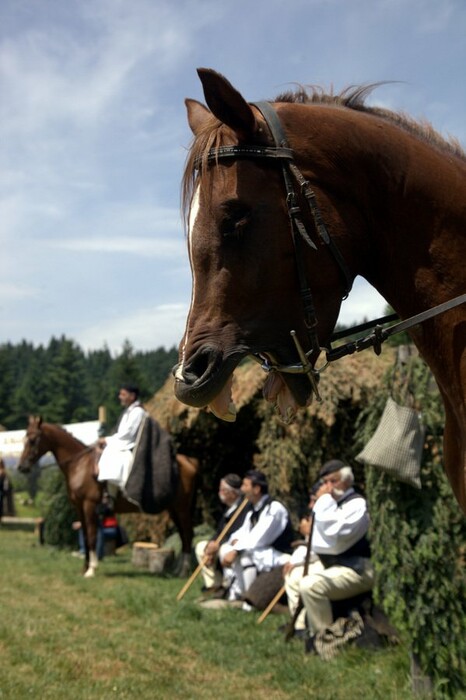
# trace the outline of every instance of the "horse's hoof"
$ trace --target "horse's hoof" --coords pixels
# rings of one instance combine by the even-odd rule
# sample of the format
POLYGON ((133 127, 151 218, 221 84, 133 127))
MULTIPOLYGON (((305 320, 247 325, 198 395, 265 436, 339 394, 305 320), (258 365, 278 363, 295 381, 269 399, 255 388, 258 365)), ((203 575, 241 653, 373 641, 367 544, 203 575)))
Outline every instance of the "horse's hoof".
POLYGON ((90 578, 95 576, 95 569, 91 567, 85 572, 84 577, 86 578, 90 578))

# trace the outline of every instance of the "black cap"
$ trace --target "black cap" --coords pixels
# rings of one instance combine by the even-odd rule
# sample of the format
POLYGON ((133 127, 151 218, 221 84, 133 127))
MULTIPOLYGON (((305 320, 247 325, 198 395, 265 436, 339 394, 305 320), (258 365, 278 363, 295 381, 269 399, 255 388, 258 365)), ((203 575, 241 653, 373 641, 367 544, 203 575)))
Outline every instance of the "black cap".
POLYGON ((337 459, 333 459, 328 461, 323 465, 319 471, 319 477, 321 478, 329 474, 339 471, 347 465, 342 461, 337 459))
POLYGON ((228 486, 234 489, 239 490, 241 486, 242 482, 242 480, 240 476, 236 474, 232 473, 222 476, 221 480, 225 482, 228 486))

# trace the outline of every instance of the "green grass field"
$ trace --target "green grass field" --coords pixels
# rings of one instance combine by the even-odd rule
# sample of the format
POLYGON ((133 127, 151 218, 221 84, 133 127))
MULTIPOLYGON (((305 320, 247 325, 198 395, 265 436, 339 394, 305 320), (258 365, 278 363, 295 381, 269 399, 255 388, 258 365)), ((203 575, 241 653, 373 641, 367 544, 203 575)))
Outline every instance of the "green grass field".
POLYGON ((183 583, 181 579, 157 577, 132 567, 129 547, 102 561, 96 579, 86 580, 80 576, 81 562, 66 552, 39 546, 33 534, 0 527, 0 579, 2 595, 0 622, 0 655, 1 661, 0 700, 22 700, 27 698, 89 700, 115 699, 153 700, 175 698, 183 700, 238 700, 253 697, 257 700, 315 699, 320 700, 356 699, 407 700, 411 699, 408 651, 403 645, 377 652, 348 649, 332 662, 305 656, 302 641, 285 642, 276 629, 288 618, 271 614, 261 625, 257 624, 258 613, 235 610, 219 611, 205 610, 196 605, 201 583, 197 580, 180 603, 175 598, 183 583))

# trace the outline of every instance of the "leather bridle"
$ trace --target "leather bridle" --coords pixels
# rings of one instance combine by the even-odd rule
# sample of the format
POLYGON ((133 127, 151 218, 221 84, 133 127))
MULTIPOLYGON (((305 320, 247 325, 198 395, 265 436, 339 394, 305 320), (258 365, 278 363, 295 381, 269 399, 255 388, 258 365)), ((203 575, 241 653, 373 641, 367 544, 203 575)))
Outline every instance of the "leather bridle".
POLYGON ((221 160, 244 159, 264 159, 277 161, 281 167, 286 193, 286 200, 294 250, 305 324, 311 350, 305 352, 300 343, 294 330, 290 330, 300 361, 296 364, 279 364, 269 355, 252 356, 266 372, 276 371, 280 373, 303 374, 308 377, 317 400, 322 401, 318 389, 318 378, 320 373, 333 361, 343 356, 371 347, 380 355, 381 343, 391 335, 405 330, 466 301, 466 294, 462 295, 386 329, 378 324, 394 320, 397 316, 393 314, 355 328, 345 331, 345 335, 337 334, 332 337, 350 337, 352 333, 371 327, 376 329, 369 336, 334 349, 320 347, 316 329, 318 321, 316 315, 312 294, 307 278, 302 251, 303 243, 314 250, 318 250, 303 222, 300 199, 295 188, 295 181, 299 187, 300 193, 309 207, 317 234, 324 245, 328 248, 340 270, 344 285, 343 300, 348 296, 352 286, 353 278, 339 249, 329 234, 316 199, 315 193, 294 162, 294 152, 289 146, 285 133, 276 112, 269 102, 251 102, 261 113, 271 133, 275 146, 250 145, 234 145, 211 148, 205 156, 195 159, 195 167, 200 169, 204 163, 211 164, 221 160), (318 369, 310 363, 311 356, 317 359, 321 352, 326 352, 326 362, 318 369))
POLYGON ((293 151, 289 146, 286 136, 276 112, 268 102, 251 103, 261 112, 273 138, 275 146, 249 145, 239 145, 223 146, 210 149, 206 157, 197 159, 195 167, 200 168, 203 163, 216 163, 221 160, 234 159, 260 159, 275 160, 280 164, 286 191, 286 200, 294 249, 301 298, 303 307, 304 321, 311 350, 304 351, 294 330, 290 331, 298 353, 300 362, 292 365, 285 365, 273 362, 269 357, 253 356, 266 372, 275 371, 282 373, 304 374, 308 376, 317 399, 321 400, 317 386, 318 371, 310 364, 309 359, 313 354, 316 358, 323 351, 320 346, 316 329, 318 323, 311 290, 307 278, 302 251, 303 243, 315 251, 317 247, 306 229, 303 219, 300 200, 295 187, 296 182, 309 207, 317 232, 321 240, 329 249, 341 271, 345 287, 344 299, 348 296, 352 285, 352 277, 341 254, 336 245, 329 235, 312 189, 295 164, 293 151))

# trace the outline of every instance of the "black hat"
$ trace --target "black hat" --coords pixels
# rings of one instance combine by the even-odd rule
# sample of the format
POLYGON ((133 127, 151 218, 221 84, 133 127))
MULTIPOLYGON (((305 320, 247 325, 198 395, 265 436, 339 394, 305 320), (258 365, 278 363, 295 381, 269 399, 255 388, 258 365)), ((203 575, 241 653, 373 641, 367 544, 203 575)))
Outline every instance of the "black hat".
POLYGON ((337 459, 333 459, 328 461, 323 465, 319 471, 319 477, 321 478, 329 474, 339 471, 347 465, 342 461, 337 459))
POLYGON ((228 486, 234 489, 239 490, 241 486, 242 482, 242 480, 240 476, 236 474, 232 473, 222 476, 221 480, 225 482, 228 486))

